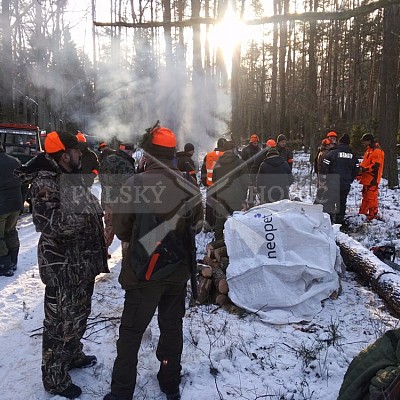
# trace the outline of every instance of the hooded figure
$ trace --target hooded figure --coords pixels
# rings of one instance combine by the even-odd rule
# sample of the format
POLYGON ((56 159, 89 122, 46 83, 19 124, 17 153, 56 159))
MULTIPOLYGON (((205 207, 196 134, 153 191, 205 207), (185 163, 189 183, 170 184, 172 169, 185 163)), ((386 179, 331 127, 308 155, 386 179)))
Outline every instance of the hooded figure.
POLYGON ((256 184, 260 198, 260 203, 270 203, 285 199, 289 199, 289 188, 294 180, 291 170, 286 160, 282 158, 276 148, 272 148, 267 152, 266 157, 260 166, 256 180, 256 184))

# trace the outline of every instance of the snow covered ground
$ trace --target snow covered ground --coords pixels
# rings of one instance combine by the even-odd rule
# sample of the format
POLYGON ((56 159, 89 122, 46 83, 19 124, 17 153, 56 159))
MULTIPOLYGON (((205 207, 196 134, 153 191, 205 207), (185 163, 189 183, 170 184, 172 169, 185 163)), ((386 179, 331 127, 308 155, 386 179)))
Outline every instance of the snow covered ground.
MULTIPOLYGON (((312 399, 331 400, 336 399, 345 372, 352 358, 387 330, 398 327, 400 321, 390 315, 383 303, 375 294, 358 284, 351 273, 346 273, 343 282, 343 294, 336 300, 327 299, 323 303, 323 310, 309 323, 272 326, 260 322, 256 315, 231 315, 214 305, 188 308, 184 324, 183 378, 181 386, 182 400, 247 399, 312 399)), ((21 252, 17 271, 13 277, 0 277, 0 400, 28 400, 61 399, 44 392, 41 381, 41 338, 43 314, 43 287, 38 274, 36 248, 39 235, 35 231, 30 214, 21 217, 18 225, 21 244, 21 252)), ((109 391, 111 371, 114 359, 119 319, 122 310, 124 294, 117 281, 120 268, 121 252, 119 241, 115 240, 112 246, 112 257, 109 263, 112 272, 98 277, 93 298, 93 308, 84 342, 86 354, 96 354, 99 364, 86 370, 75 370, 71 372, 74 383, 82 387, 81 400, 100 399, 109 391)), ((392 244, 400 248, 400 190, 389 190, 383 181, 380 193, 381 219, 367 224, 358 223, 356 217, 351 235, 366 247, 381 244, 392 244)), ((155 354, 158 337, 157 322, 154 318, 143 340, 138 368, 139 372, 135 399, 164 399, 156 380, 158 365, 155 354)), ((310 184, 308 154, 296 154, 294 168, 295 182, 291 189, 291 196, 311 203, 314 197, 314 183, 310 184)), ((356 216, 361 198, 359 185, 354 182, 348 203, 348 214, 356 216)), ((203 251, 210 238, 201 233, 198 238, 199 251, 203 251)))

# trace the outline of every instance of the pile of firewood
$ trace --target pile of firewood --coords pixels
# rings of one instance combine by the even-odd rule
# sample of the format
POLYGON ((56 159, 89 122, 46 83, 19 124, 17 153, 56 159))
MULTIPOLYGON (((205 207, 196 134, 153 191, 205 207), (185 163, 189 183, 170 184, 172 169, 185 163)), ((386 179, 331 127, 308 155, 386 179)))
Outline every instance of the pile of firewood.
POLYGON ((198 302, 201 304, 215 304, 219 305, 229 312, 237 313, 240 309, 232 303, 228 296, 229 289, 226 277, 226 271, 229 261, 225 244, 223 240, 220 240, 209 243, 206 247, 207 255, 197 263, 198 269, 198 302))

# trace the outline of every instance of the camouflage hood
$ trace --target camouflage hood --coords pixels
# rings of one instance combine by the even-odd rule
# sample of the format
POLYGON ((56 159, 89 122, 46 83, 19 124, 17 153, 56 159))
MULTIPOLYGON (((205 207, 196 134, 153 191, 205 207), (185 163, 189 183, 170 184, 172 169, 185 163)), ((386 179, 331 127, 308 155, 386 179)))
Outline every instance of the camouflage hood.
POLYGON ((33 179, 37 178, 39 173, 54 175, 60 174, 61 170, 57 163, 50 157, 45 153, 40 153, 39 155, 33 158, 27 163, 20 167, 15 173, 20 178, 21 182, 28 184, 32 183, 33 179))

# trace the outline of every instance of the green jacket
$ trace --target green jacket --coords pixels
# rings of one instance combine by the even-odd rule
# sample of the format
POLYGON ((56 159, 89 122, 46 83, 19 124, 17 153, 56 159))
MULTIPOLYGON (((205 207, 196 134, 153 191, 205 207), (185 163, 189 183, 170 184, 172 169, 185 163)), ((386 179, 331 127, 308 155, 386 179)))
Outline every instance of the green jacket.
POLYGON ((365 400, 373 398, 372 394, 380 392, 388 387, 393 380, 400 372, 400 329, 388 331, 374 343, 359 353, 350 364, 346 373, 341 387, 339 393, 338 400, 365 400))

